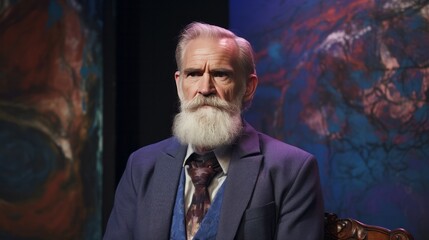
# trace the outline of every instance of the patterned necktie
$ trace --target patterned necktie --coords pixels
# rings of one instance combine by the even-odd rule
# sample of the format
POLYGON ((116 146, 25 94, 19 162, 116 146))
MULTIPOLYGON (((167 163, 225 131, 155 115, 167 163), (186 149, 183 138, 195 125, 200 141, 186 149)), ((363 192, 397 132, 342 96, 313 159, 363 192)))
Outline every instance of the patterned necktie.
POLYGON ((192 180, 195 190, 192 199, 191 204, 188 210, 186 217, 187 239, 189 240, 193 238, 197 231, 199 227, 202 220, 207 212, 209 207, 211 203, 210 198, 207 187, 209 186, 211 181, 216 174, 222 171, 222 170, 213 152, 208 153, 203 155, 199 155, 195 153, 192 154, 189 160, 188 172, 192 180))

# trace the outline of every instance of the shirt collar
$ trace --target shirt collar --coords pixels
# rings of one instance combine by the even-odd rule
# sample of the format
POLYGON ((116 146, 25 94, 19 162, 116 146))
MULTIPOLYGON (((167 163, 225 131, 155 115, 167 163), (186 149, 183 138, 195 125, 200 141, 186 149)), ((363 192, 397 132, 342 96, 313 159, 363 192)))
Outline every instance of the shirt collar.
MULTIPOLYGON (((213 150, 218 161, 221 167, 224 174, 226 175, 228 171, 229 165, 231 158, 231 147, 229 146, 223 146, 213 150)), ((190 156, 191 154, 195 152, 192 146, 188 144, 187 151, 183 162, 183 166, 185 166, 186 162, 190 156)))

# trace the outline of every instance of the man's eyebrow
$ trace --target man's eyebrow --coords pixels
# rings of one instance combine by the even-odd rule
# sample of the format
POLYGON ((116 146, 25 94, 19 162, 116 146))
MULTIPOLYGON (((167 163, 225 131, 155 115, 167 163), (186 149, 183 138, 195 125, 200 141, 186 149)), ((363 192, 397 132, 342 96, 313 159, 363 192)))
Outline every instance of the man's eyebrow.
MULTIPOLYGON (((209 73, 217 73, 221 72, 225 73, 230 74, 234 73, 234 70, 229 68, 214 68, 209 71, 209 73)), ((195 68, 191 67, 192 68, 187 68, 183 70, 183 73, 186 74, 194 72, 199 72, 203 71, 203 70, 199 68, 195 68)))
POLYGON ((185 73, 196 72, 201 71, 201 69, 197 68, 187 68, 183 70, 184 73, 187 74, 185 73))
POLYGON ((232 73, 234 72, 233 69, 227 68, 215 68, 210 70, 211 74, 213 72, 221 72, 232 73))

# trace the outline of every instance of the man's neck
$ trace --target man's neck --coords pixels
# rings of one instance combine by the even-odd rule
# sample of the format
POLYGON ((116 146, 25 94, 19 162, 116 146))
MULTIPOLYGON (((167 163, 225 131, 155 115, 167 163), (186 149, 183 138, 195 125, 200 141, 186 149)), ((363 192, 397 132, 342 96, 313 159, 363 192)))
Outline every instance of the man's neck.
POLYGON ((193 146, 194 151, 199 154, 203 154, 205 153, 214 150, 211 148, 204 147, 198 146, 193 146))

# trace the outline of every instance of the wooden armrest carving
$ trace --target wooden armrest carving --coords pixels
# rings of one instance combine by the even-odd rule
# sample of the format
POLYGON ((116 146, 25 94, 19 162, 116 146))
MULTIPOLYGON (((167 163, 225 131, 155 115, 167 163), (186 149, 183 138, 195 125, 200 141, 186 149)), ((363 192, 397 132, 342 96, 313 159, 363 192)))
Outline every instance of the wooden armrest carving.
POLYGON ((337 218, 337 215, 330 213, 325 213, 325 240, 413 240, 412 235, 402 228, 391 230, 378 226, 364 224, 354 219, 349 218, 341 219, 337 218))

